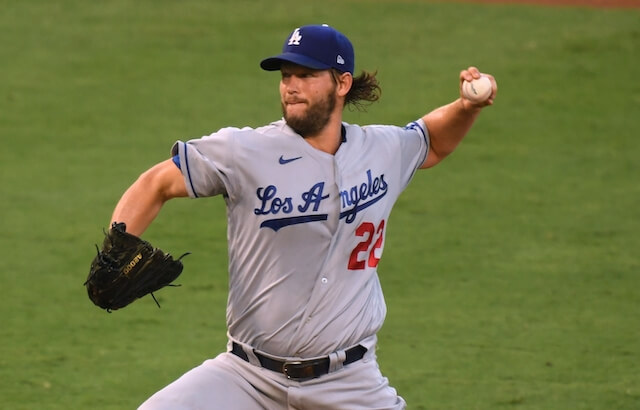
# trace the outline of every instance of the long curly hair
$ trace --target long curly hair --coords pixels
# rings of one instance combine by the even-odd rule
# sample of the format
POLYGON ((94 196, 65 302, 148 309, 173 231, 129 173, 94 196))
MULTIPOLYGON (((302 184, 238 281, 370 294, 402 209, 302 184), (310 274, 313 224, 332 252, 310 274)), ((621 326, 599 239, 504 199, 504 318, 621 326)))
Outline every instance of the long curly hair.
MULTIPOLYGON (((354 77, 352 86, 345 98, 345 106, 350 106, 360 111, 365 111, 367 106, 379 100, 381 95, 382 90, 376 77, 377 71, 372 73, 363 70, 358 76, 354 77)), ((337 82, 338 78, 342 73, 332 68, 331 72, 334 82, 337 82)))

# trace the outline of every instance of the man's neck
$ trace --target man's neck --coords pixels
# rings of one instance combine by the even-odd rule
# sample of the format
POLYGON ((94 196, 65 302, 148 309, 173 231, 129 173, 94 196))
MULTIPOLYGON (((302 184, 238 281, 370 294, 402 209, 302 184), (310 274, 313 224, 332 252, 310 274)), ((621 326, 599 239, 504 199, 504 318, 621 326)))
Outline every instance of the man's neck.
POLYGON ((313 147, 324 152, 334 155, 340 146, 342 141, 342 120, 341 116, 334 116, 320 132, 312 136, 305 136, 304 139, 313 147))

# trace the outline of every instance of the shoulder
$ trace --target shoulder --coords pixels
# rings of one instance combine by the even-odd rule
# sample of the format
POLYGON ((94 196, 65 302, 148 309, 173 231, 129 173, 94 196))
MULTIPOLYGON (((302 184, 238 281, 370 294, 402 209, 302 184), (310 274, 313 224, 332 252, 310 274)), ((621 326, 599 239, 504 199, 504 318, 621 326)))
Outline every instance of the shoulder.
POLYGON ((221 128, 211 134, 189 140, 189 143, 201 144, 216 141, 228 141, 250 139, 258 139, 266 137, 276 137, 289 134, 288 128, 282 119, 260 127, 248 127, 250 126, 240 127, 231 126, 221 128))
POLYGON ((266 125, 254 128, 250 127, 245 127, 241 128, 231 127, 223 128, 215 133, 218 134, 229 136, 236 138, 280 138, 284 136, 295 136, 295 134, 286 124, 284 120, 278 120, 266 125))
POLYGON ((408 138, 415 136, 423 138, 427 135, 426 127, 423 121, 420 119, 410 123, 403 127, 394 125, 381 125, 377 124, 360 126, 344 123, 347 133, 347 138, 352 137, 358 139, 379 139, 388 140, 408 138))
POLYGON ((254 129, 256 132, 262 134, 285 133, 287 130, 286 122, 282 119, 274 121, 266 125, 254 129))

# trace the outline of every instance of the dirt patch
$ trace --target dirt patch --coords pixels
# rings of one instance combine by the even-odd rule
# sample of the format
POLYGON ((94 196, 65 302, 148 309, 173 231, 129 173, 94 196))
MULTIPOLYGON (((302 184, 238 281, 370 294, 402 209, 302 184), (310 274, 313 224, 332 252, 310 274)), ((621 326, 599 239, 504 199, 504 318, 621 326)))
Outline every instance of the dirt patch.
POLYGON ((481 3, 512 3, 533 4, 537 4, 551 6, 576 6, 591 7, 614 8, 640 8, 640 0, 468 0, 466 1, 481 3))

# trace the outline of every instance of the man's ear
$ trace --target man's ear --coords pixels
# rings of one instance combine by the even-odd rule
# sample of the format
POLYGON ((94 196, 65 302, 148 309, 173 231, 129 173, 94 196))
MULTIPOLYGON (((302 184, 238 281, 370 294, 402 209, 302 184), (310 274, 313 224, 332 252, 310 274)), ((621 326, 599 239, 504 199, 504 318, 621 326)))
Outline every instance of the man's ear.
POLYGON ((350 73, 346 72, 340 74, 337 78, 337 94, 342 97, 346 96, 350 90, 353 84, 353 77, 350 73))

